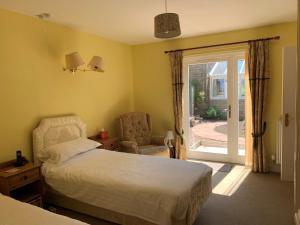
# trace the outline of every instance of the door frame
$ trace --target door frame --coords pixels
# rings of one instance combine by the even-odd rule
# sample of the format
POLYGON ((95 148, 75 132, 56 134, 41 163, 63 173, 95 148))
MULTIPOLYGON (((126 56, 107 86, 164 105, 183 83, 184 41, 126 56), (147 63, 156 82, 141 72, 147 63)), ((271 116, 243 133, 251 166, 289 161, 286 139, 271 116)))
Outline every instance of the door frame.
MULTIPOLYGON (((228 141, 228 153, 226 154, 209 153, 197 151, 193 151, 189 149, 189 135, 190 128, 189 123, 189 82, 188 65, 218 61, 226 61, 230 64, 234 65, 238 59, 245 58, 246 54, 246 51, 241 50, 237 51, 233 51, 220 53, 211 53, 183 56, 183 83, 188 85, 184 85, 183 90, 183 121, 184 137, 186 141, 187 150, 187 154, 188 158, 197 159, 207 160, 212 161, 229 162, 234 163, 245 164, 245 156, 241 156, 232 152, 236 150, 238 154, 238 121, 233 119, 238 117, 238 107, 232 107, 231 115, 232 115, 230 120, 227 116, 228 126, 228 135, 230 131, 233 136, 237 137, 235 140, 228 141)), ((234 96, 238 96, 238 85, 234 85, 235 80, 238 76, 237 72, 228 71, 227 74, 235 74, 231 77, 227 75, 227 85, 231 84, 231 86, 235 88, 228 89, 227 98, 228 103, 231 102, 237 106, 239 98, 236 98, 233 102, 234 96)))

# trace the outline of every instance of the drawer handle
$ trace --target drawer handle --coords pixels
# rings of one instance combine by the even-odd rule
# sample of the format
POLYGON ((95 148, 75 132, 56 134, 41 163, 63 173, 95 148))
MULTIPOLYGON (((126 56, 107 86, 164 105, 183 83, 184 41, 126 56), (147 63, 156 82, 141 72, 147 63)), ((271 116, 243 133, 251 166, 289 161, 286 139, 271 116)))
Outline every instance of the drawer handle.
POLYGON ((28 178, 25 174, 24 179, 25 180, 29 179, 28 178))

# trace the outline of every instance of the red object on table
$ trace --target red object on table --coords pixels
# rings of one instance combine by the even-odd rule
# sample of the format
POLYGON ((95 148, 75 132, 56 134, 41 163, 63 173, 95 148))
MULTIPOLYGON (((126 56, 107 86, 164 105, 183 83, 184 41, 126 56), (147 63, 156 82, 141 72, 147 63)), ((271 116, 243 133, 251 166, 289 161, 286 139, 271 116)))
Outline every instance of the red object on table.
POLYGON ((105 140, 109 138, 108 131, 100 131, 99 137, 104 140, 105 140))

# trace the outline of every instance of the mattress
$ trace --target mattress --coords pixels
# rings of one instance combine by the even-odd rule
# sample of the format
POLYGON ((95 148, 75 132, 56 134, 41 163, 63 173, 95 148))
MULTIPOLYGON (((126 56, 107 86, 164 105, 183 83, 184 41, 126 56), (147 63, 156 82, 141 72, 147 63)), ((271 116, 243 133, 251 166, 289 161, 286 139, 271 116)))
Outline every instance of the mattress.
POLYGON ((95 149, 79 155, 64 163, 59 165, 44 163, 42 167, 42 172, 45 178, 46 183, 54 190, 66 196, 84 203, 99 207, 131 216, 137 217, 155 224, 170 225, 175 221, 183 221, 190 220, 184 224, 191 224, 199 210, 211 192, 211 176, 212 172, 211 168, 203 164, 159 157, 116 152, 99 149, 95 149))
POLYGON ((19 224, 26 225, 66 225, 87 225, 87 224, 67 217, 55 214, 34 206, 24 203, 15 200, 6 196, 0 194, 0 224, 3 225, 21 225, 19 224))

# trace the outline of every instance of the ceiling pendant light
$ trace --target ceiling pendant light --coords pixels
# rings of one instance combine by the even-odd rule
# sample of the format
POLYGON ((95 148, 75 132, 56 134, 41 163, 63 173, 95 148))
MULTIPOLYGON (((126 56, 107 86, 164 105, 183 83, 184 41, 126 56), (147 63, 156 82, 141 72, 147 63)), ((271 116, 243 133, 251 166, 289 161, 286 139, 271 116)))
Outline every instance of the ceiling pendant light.
POLYGON ((155 37, 158 38, 171 38, 179 36, 181 33, 179 18, 178 14, 174 13, 168 13, 167 10, 167 0, 165 0, 165 13, 157 15, 154 19, 155 37))

